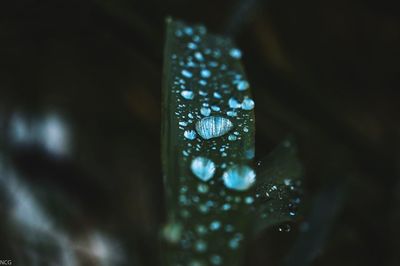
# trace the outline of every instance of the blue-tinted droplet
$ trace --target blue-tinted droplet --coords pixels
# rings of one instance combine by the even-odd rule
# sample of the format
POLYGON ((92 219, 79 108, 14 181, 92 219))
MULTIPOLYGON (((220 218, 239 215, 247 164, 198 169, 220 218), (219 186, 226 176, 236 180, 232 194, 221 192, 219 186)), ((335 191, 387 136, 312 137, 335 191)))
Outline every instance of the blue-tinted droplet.
POLYGON ((221 222, 217 221, 213 221, 210 225, 210 230, 214 231, 218 230, 221 226, 221 222))
POLYGON ((196 138, 196 132, 193 130, 187 130, 184 132, 184 136, 186 139, 193 140, 196 138))
POLYGON ((207 107, 203 107, 200 109, 200 113, 204 116, 209 116, 211 113, 211 109, 207 107))
POLYGON ((221 256, 217 255, 212 255, 210 259, 210 261, 212 264, 213 265, 220 265, 222 264, 222 260, 221 256))
POLYGON ((195 43, 189 42, 191 43, 187 43, 189 44, 187 45, 189 49, 193 50, 197 49, 197 45, 195 43))
POLYGON ((243 110, 251 110, 253 109, 255 104, 253 100, 250 98, 245 98, 242 103, 241 106, 243 110))
POLYGON ((216 92, 214 92, 213 95, 213 97, 217 99, 221 99, 222 97, 220 93, 216 92))
POLYGON ((181 73, 184 77, 189 78, 191 78, 193 75, 190 71, 186 70, 182 70, 181 73))
POLYGON ((230 49, 229 53, 232 58, 239 59, 241 58, 242 54, 240 50, 236 48, 231 48, 233 49, 230 49))
POLYGON ((234 190, 242 191, 246 190, 251 187, 254 183, 256 179, 256 175, 253 169, 245 165, 241 165, 237 166, 234 166, 230 168, 224 172, 222 177, 225 185, 228 188, 234 190))
POLYGON ((200 72, 202 73, 200 73, 203 78, 209 78, 211 76, 211 72, 209 70, 205 69, 200 72))
POLYGON ((203 61, 204 59, 203 55, 199 52, 196 52, 194 55, 197 60, 199 61, 203 61))
POLYGON ((228 103, 229 107, 234 109, 242 107, 241 106, 241 105, 238 101, 238 100, 232 97, 232 98, 229 99, 228 103))
POLYGON ((184 91, 181 91, 181 95, 184 99, 191 100, 194 98, 194 94, 193 91, 186 90, 182 90, 184 91))
POLYGON ((191 169, 194 175, 203 181, 207 181, 211 179, 214 176, 216 169, 215 163, 209 159, 204 157, 197 157, 191 161, 191 169))
POLYGON ((233 126, 232 122, 228 119, 223 117, 217 116, 209 116, 211 117, 206 117, 202 119, 196 123, 196 130, 199 135, 204 139, 209 139, 218 137, 222 136, 228 132, 233 128, 233 126))
POLYGON ((237 90, 242 91, 247 90, 249 87, 249 83, 247 81, 243 80, 242 80, 238 82, 237 85, 237 90))

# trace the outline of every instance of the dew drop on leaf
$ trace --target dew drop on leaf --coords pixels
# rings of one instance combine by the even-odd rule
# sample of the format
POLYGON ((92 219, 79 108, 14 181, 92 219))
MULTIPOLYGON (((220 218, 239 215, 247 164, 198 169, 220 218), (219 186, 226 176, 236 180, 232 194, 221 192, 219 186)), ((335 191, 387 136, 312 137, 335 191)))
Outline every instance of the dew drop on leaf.
POLYGON ((214 176, 216 169, 215 163, 209 159, 204 157, 197 157, 191 161, 191 169, 194 175, 203 181, 207 181, 211 179, 214 176))
POLYGON ((246 190, 251 187, 254 183, 256 179, 256 175, 253 169, 248 166, 244 165, 240 165, 238 166, 234 166, 228 169, 224 172, 222 177, 225 185, 228 188, 234 190, 242 191, 246 190))

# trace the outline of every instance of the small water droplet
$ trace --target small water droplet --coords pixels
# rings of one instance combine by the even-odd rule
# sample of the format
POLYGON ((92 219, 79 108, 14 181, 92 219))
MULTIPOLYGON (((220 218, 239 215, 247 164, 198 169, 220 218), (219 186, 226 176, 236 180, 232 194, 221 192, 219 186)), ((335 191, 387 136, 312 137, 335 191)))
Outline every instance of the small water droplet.
POLYGON ((209 116, 211 117, 206 117, 201 119, 201 120, 196 123, 196 130, 200 136, 204 139, 209 139, 219 137, 224 135, 228 132, 233 128, 233 124, 232 123, 229 119, 218 116, 209 116))
POLYGON ((231 50, 230 48, 229 54, 232 58, 239 59, 241 58, 242 54, 240 50, 236 48, 232 48, 231 50))
POLYGON ((237 116, 237 112, 235 111, 230 110, 232 111, 227 111, 227 115, 231 117, 233 117, 237 116))
POLYGON ((202 240, 198 240, 197 242, 196 240, 195 246, 195 250, 198 252, 202 253, 206 251, 207 249, 207 244, 206 242, 202 240))
POLYGON ((215 105, 211 106, 211 109, 216 112, 219 112, 220 111, 220 107, 215 105))
POLYGON ((284 224, 286 225, 283 225, 278 228, 279 232, 290 232, 291 230, 291 226, 288 224, 284 224))
POLYGON ((184 132, 184 136, 186 139, 193 140, 196 138, 196 132, 193 130, 187 130, 184 132))
POLYGON ((205 184, 199 184, 197 190, 198 188, 198 192, 201 193, 207 193, 208 191, 208 186, 205 184))
POLYGON ((217 255, 212 255, 210 259, 211 264, 216 265, 220 265, 222 264, 222 260, 221 256, 217 255))
POLYGON ((256 179, 256 175, 253 169, 245 165, 241 165, 237 166, 234 166, 230 168, 224 172, 222 177, 225 185, 228 188, 234 190, 242 191, 246 190, 251 187, 254 183, 256 179))
POLYGON ((200 109, 200 113, 204 116, 209 116, 211 113, 211 109, 207 107, 203 107, 200 109))
POLYGON ((241 105, 238 100, 232 97, 232 98, 229 99, 228 104, 230 108, 236 109, 241 107, 241 105))
POLYGON ((181 95, 184 99, 191 100, 194 98, 194 94, 193 91, 186 90, 182 90, 184 91, 181 91, 181 95))
POLYGON ((178 223, 169 223, 164 227, 163 231, 163 235, 166 240, 171 243, 177 243, 181 239, 182 233, 182 225, 178 223))
POLYGON ((254 201, 253 197, 249 196, 245 198, 245 203, 248 204, 252 204, 254 201))
POLYGON ((193 75, 190 71, 186 70, 182 70, 181 73, 184 77, 189 78, 191 78, 193 75))
POLYGON ((231 205, 229 203, 225 203, 224 205, 223 203, 222 210, 226 211, 230 209, 231 209, 231 205))
POLYGON ((202 69, 200 75, 201 73, 201 77, 205 78, 209 78, 211 76, 211 72, 209 70, 205 69, 202 69))
POLYGON ((196 52, 194 55, 197 60, 199 61, 203 61, 204 59, 203 55, 199 52, 196 52))
POLYGON ((191 169, 194 175, 203 181, 207 181, 211 179, 214 176, 216 169, 215 163, 209 159, 204 157, 197 157, 191 161, 191 169))
POLYGON ((253 100, 250 98, 244 98, 243 102, 242 102, 241 106, 243 110, 251 110, 253 109, 255 104, 253 100))
POLYGON ((191 43, 187 43, 189 44, 187 45, 189 49, 193 50, 197 49, 197 45, 195 43, 189 42, 191 43))
POLYGON ((220 93, 216 92, 214 92, 213 95, 213 97, 217 99, 221 99, 222 97, 220 93))
POLYGON ((201 235, 203 235, 207 233, 207 229, 206 226, 202 225, 198 225, 196 228, 197 233, 201 235))
POLYGON ((233 134, 231 134, 228 136, 228 140, 231 141, 235 141, 237 138, 238 137, 233 134))
POLYGON ((183 29, 185 33, 185 34, 189 35, 189 36, 193 34, 193 29, 192 28, 187 26, 188 27, 186 27, 183 29))
POLYGON ((221 222, 217 221, 213 221, 210 225, 210 229, 211 231, 215 231, 219 229, 221 226, 221 222))
POLYGON ((237 90, 242 91, 247 90, 249 87, 249 83, 247 81, 243 80, 242 80, 238 82, 237 85, 237 90))

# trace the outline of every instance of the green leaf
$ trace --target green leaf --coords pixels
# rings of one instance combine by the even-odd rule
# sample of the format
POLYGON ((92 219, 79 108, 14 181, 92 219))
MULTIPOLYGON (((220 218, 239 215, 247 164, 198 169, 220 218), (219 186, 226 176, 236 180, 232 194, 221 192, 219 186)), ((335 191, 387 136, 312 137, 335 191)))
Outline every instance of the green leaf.
POLYGON ((251 231, 254 178, 252 169, 254 153, 254 105, 247 80, 240 61, 241 53, 228 38, 208 33, 204 26, 189 26, 179 21, 167 19, 167 29, 164 59, 162 117, 162 158, 166 195, 168 222, 163 231, 165 258, 166 265, 239 265, 243 257, 243 246, 251 231))
POLYGON ((292 138, 289 138, 284 141, 272 152, 264 159, 260 161, 260 165, 257 170, 257 183, 255 192, 256 200, 256 206, 255 210, 256 214, 256 218, 254 224, 254 234, 256 235, 266 228, 286 222, 293 221, 298 215, 298 206, 300 202, 301 190, 301 181, 303 170, 300 162, 297 156, 297 148, 292 138))

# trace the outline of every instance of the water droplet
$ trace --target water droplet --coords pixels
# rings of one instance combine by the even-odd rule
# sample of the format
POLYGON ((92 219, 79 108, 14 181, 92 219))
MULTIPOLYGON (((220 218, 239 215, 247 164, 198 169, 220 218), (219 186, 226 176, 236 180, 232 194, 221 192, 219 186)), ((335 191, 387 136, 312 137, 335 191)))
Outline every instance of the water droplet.
POLYGON ((249 83, 247 81, 243 80, 242 80, 238 82, 237 85, 237 90, 242 91, 247 90, 249 87, 249 83))
POLYGON ((197 157, 191 161, 191 169, 194 175, 203 181, 207 181, 211 179, 214 176, 216 169, 215 163, 209 159, 204 157, 197 157))
POLYGON ((254 184, 256 175, 253 169, 245 165, 241 165, 239 166, 234 166, 230 168, 224 172, 222 177, 225 185, 228 188, 234 190, 242 191, 246 190, 252 186, 254 184))
POLYGON ((207 193, 208 191, 208 186, 205 184, 199 184, 197 190, 198 188, 198 192, 201 193, 207 193))
POLYGON ((245 198, 245 203, 248 204, 252 204, 254 201, 253 197, 249 196, 245 198))
POLYGON ((221 226, 221 222, 217 221, 213 221, 210 225, 210 230, 214 231, 218 230, 221 226))
POLYGON ((242 103, 241 106, 243 110, 251 110, 253 109, 255 104, 253 100, 250 98, 245 98, 242 103))
POLYGON ((289 224, 285 224, 285 225, 280 226, 278 230, 280 231, 278 232, 290 232, 291 230, 291 226, 289 224))
POLYGON ((231 141, 235 141, 237 138, 238 137, 232 134, 231 133, 228 137, 228 140, 231 141))
POLYGON ((203 61, 204 59, 203 55, 199 52, 196 52, 194 55, 197 60, 199 61, 203 61))
POLYGON ((187 130, 184 132, 184 136, 186 139, 193 140, 196 138, 196 132, 193 130, 187 130))
POLYGON ((202 240, 197 240, 199 241, 196 241, 195 245, 195 249, 196 251, 201 253, 206 251, 207 247, 207 246, 206 242, 202 240))
POLYGON ((209 116, 211 113, 211 109, 207 107, 203 107, 200 109, 200 113, 204 116, 209 116))
POLYGON ((163 235, 166 240, 171 243, 176 243, 181 239, 182 233, 182 225, 178 223, 169 223, 164 227, 163 231, 163 235))
POLYGON ((197 50, 197 45, 195 43, 189 42, 191 43, 187 43, 189 44, 187 45, 189 49, 195 50, 196 48, 197 50))
POLYGON ((221 99, 222 97, 220 93, 216 92, 214 92, 213 95, 213 97, 217 99, 221 99))
POLYGON ((232 97, 232 98, 229 99, 228 103, 229 107, 234 109, 242 107, 241 106, 241 104, 236 99, 232 97))
POLYGON ((219 137, 224 135, 228 132, 233 128, 233 124, 232 123, 229 119, 218 116, 209 116, 211 117, 206 117, 201 119, 201 120, 196 123, 196 130, 200 136, 204 139, 209 139, 219 137))
POLYGON ((240 234, 236 234, 229 242, 229 244, 228 244, 231 249, 237 249, 239 247, 240 243, 240 242, 242 239, 242 235, 240 234))
POLYGON ((209 70, 205 69, 200 72, 202 73, 200 73, 203 78, 209 78, 211 76, 211 72, 209 70))
POLYGON ((237 112, 235 111, 230 110, 232 111, 227 111, 227 115, 231 117, 233 117, 237 116, 237 112))
POLYGON ((215 105, 211 106, 211 109, 216 112, 219 112, 220 111, 220 107, 215 105))
POLYGON ((183 121, 180 121, 179 124, 181 126, 187 126, 187 122, 183 121))
POLYGON ((225 203, 224 205, 223 203, 222 210, 226 211, 230 209, 231 209, 231 205, 229 203, 225 203))
POLYGON ((207 82, 205 80, 201 80, 200 79, 199 84, 203 86, 207 85, 207 82))
POLYGON ((190 35, 194 34, 193 33, 193 29, 190 27, 185 27, 184 30, 185 34, 190 35))
POLYGON ((222 260, 221 256, 217 255, 212 255, 210 259, 211 264, 216 265, 220 265, 222 264, 222 260))
POLYGON ((193 91, 186 90, 182 90, 184 91, 181 91, 181 95, 184 99, 191 100, 194 98, 194 94, 193 91))
POLYGON ((187 70, 182 70, 181 73, 184 77, 189 78, 190 78, 194 75, 192 73, 187 70))
POLYGON ((236 48, 232 48, 231 50, 230 48, 229 54, 232 58, 239 59, 241 58, 242 54, 240 50, 236 48))

